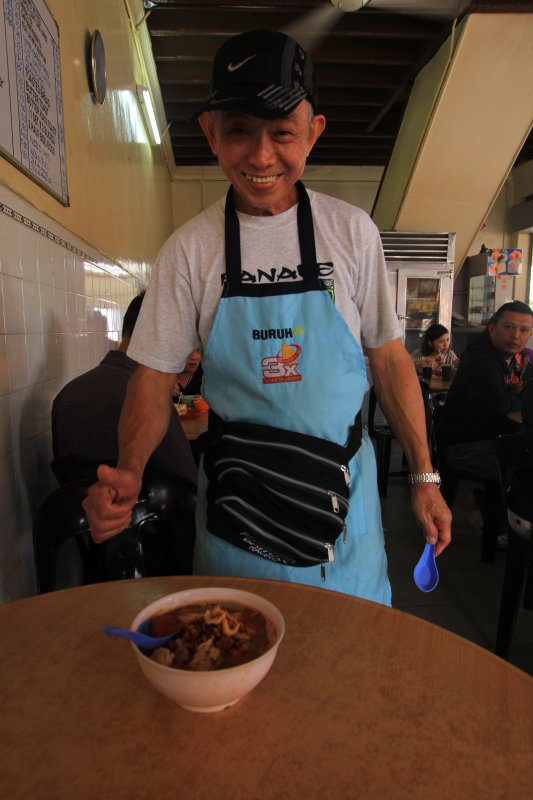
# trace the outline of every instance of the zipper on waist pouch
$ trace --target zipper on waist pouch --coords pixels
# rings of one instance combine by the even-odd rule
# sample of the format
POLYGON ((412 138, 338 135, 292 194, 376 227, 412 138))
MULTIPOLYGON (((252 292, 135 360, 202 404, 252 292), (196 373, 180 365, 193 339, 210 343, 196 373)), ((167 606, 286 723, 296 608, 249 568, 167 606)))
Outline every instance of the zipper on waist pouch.
MULTIPOLYGON (((347 514, 349 505, 347 500, 340 494, 332 489, 327 489, 291 477, 285 474, 281 474, 272 470, 245 459, 232 457, 218 459, 215 463, 215 467, 219 468, 226 464, 235 466, 228 466, 219 473, 218 480, 229 471, 241 467, 248 467, 253 472, 262 473, 283 484, 287 483, 305 490, 322 496, 331 506, 334 513, 339 514, 342 505, 345 515, 347 514)), ((275 491, 271 486, 267 486, 271 491, 275 491)), ((246 474, 250 474, 247 470, 243 469, 246 474)))
POLYGON ((232 496, 225 496, 217 499, 216 503, 220 505, 230 514, 242 522, 247 527, 257 535, 264 538, 270 545, 285 548, 293 552, 297 557, 302 558, 314 564, 323 564, 327 558, 328 563, 334 563, 334 545, 328 542, 318 542, 311 537, 278 524, 279 529, 300 540, 311 544, 318 549, 323 549, 323 555, 314 557, 298 549, 298 547, 274 535, 263 528, 260 523, 253 520, 246 514, 246 510, 250 511, 258 517, 271 524, 272 520, 251 506, 240 498, 232 496), (233 501, 245 509, 243 514, 228 504, 233 501))
MULTIPOLYGON (((320 566, 321 581, 324 582, 326 581, 326 567, 325 562, 322 562, 320 566)), ((328 561, 332 564, 334 560, 333 546, 329 545, 331 552, 328 548, 328 561)))
POLYGON ((307 449, 296 445, 279 442, 273 442, 244 438, 235 434, 225 433, 221 437, 221 442, 230 441, 249 447, 249 446, 262 447, 267 449, 276 449, 283 453, 283 451, 302 455, 307 457, 318 463, 321 463, 336 470, 340 470, 344 479, 346 486, 350 487, 350 474, 349 467, 345 464, 327 457, 315 453, 307 449))
MULTIPOLYGON (((230 510, 228 503, 233 502, 246 509, 251 516, 258 518, 266 522, 269 527, 274 527, 283 533, 319 548, 325 548, 328 561, 332 562, 334 559, 334 545, 329 542, 319 542, 316 538, 278 522, 249 503, 236 495, 225 495, 217 498, 214 502, 218 505, 222 505, 226 510, 230 510), (328 548, 332 548, 331 552, 328 548)), ((264 530, 265 534, 275 539, 275 535, 264 530)), ((280 541, 284 542, 287 540, 277 537, 280 541)), ((250 520, 250 517, 242 517, 242 519, 250 520)), ((338 536, 343 529, 341 526, 338 536)))
MULTIPOLYGON (((348 505, 343 498, 338 498, 333 492, 327 492, 328 495, 332 495, 335 499, 331 504, 338 509, 335 511, 329 511, 308 503, 292 496, 276 490, 272 486, 261 484, 262 489, 280 499, 289 509, 293 506, 297 506, 303 510, 313 514, 317 514, 332 522, 338 523, 340 527, 339 533, 343 532, 343 540, 346 541, 347 537, 347 528, 343 518, 340 514, 340 508, 337 500, 343 501, 347 514, 348 509, 348 505)), ((255 477, 242 467, 233 466, 226 469, 219 474, 217 480, 221 482, 225 476, 235 472, 241 473, 252 480, 255 477)))

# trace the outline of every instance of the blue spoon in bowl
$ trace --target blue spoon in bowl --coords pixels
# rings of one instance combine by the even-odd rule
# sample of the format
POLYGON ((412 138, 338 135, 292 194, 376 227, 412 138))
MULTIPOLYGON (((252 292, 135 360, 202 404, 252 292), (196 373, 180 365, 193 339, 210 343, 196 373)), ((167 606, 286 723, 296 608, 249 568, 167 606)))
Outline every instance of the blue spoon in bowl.
POLYGON ((439 581, 439 575, 435 559, 435 545, 427 543, 420 559, 415 567, 413 575, 415 583, 420 590, 424 592, 429 592, 436 588, 439 581))
POLYGON ((156 648, 163 645, 177 635, 178 631, 159 637, 154 637, 144 632, 140 628, 148 629, 151 620, 146 620, 138 630, 134 631, 118 627, 104 626, 104 632, 108 635, 127 639, 136 644, 139 648, 147 650, 156 648))

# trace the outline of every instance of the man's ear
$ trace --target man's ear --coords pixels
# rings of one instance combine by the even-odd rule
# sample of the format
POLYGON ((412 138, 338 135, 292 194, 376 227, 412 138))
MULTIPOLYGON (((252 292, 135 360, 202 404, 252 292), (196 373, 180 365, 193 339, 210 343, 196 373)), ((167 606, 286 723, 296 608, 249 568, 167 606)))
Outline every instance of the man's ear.
POLYGON ((216 157, 218 155, 216 141, 214 115, 209 111, 205 111, 198 117, 198 121, 213 153, 216 157))
POLYGON ((318 114, 314 116, 309 128, 308 139, 308 146, 307 154, 308 156, 317 140, 326 128, 326 121, 325 116, 321 114, 318 114))

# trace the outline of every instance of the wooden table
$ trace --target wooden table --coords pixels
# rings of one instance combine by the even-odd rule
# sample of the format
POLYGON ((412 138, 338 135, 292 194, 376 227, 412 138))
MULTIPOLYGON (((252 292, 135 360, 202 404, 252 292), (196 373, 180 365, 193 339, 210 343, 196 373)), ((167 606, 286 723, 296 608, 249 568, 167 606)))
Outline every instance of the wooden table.
POLYGON ((442 377, 433 375, 430 381, 424 381, 429 385, 429 389, 433 392, 447 392, 450 388, 453 380, 447 381, 443 381, 442 377))
POLYGON ((0 607, 3 648, 1 663, 0 770, 5 798, 40 800, 143 800, 154 797, 206 800, 360 800, 527 798, 530 794, 533 745, 533 678, 470 642, 408 614, 322 589, 255 580, 180 576, 109 583, 55 592, 0 607), (286 635, 270 673, 255 690, 230 709, 212 714, 198 714, 181 709, 159 694, 145 681, 128 642, 104 636, 104 624, 128 626, 142 606, 167 593, 202 585, 232 586, 260 593, 278 605, 286 620, 286 635))

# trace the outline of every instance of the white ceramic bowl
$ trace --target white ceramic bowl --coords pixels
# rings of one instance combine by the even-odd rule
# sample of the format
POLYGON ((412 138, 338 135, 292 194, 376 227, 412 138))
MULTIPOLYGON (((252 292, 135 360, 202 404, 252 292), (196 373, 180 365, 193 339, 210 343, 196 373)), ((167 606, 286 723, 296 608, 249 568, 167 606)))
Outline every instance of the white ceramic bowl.
POLYGON ((209 587, 182 591, 164 597, 145 607, 135 618, 130 627, 136 631, 144 621, 156 615, 185 605, 217 602, 247 606, 260 612, 272 623, 276 632, 275 640, 269 649, 256 659, 235 667, 211 671, 196 671, 182 670, 164 666, 153 661, 136 646, 132 645, 144 675, 157 690, 184 708, 200 712, 211 712, 223 709, 235 703, 254 688, 267 674, 276 656, 279 645, 283 637, 285 626, 283 617, 277 608, 263 597, 249 592, 228 588, 209 587))

